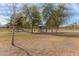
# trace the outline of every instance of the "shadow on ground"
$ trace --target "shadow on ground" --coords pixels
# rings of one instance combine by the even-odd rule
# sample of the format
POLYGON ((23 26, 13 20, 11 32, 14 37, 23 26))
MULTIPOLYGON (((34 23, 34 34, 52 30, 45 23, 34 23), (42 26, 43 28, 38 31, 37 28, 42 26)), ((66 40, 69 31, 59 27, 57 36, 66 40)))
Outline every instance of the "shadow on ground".
POLYGON ((52 33, 48 33, 42 32, 44 33, 32 33, 35 34, 39 34, 43 35, 41 34, 48 35, 53 35, 58 36, 71 37, 78 37, 79 39, 79 33, 77 32, 71 33, 73 32, 56 32, 58 33, 54 32, 52 33))
POLYGON ((18 48, 25 52, 28 56, 32 56, 31 55, 28 51, 17 45, 14 45, 14 47, 18 48))

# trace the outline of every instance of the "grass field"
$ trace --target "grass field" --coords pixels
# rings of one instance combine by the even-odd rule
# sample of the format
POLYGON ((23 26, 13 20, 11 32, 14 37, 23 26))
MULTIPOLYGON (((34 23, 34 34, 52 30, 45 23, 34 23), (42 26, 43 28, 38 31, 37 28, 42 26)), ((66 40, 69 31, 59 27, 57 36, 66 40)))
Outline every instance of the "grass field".
MULTIPOLYGON (((15 46, 12 46, 11 43, 11 37, 12 33, 7 31, 8 30, 3 30, 1 31, 0 32, 0 55, 4 55, 7 56, 5 55, 12 56, 22 56, 20 55, 25 56, 26 55, 37 56, 35 55, 42 56, 51 56, 56 55, 54 56, 61 55, 79 55, 79 37, 74 36, 76 34, 77 36, 79 32, 75 31, 77 32, 72 32, 70 29, 68 34, 67 32, 66 35, 61 35, 47 34, 49 33, 45 34, 33 34, 25 32, 16 32, 15 39, 15 46), (72 35, 74 35, 72 36, 66 36, 67 34, 72 35)), ((58 31, 61 32, 61 30, 58 31)), ((63 31, 64 33, 64 30, 63 31)))

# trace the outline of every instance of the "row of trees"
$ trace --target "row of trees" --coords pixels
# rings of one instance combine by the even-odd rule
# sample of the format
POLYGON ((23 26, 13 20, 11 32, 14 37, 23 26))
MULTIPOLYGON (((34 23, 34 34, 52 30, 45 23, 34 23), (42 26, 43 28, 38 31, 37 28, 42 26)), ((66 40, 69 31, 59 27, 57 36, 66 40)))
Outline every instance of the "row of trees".
MULTIPOLYGON (((47 29, 51 29, 52 32, 55 27, 56 31, 57 33, 57 31, 62 24, 66 22, 67 22, 67 18, 68 18, 70 14, 68 13, 67 12, 67 4, 57 4, 59 5, 51 4, 43 4, 42 8, 41 6, 40 9, 35 5, 34 4, 31 6, 26 5, 28 4, 22 4, 21 11, 16 13, 15 19, 17 20, 14 20, 14 26, 15 24, 16 28, 17 29, 28 28, 32 28, 32 32, 33 34, 33 29, 36 28, 41 28, 39 29, 46 28, 46 30, 47 32, 47 29)), ((12 22, 12 20, 10 20, 10 22, 8 23, 11 28, 12 25, 13 20, 12 22)), ((11 18, 12 19, 13 15, 11 15, 11 18)))
POLYGON ((45 5, 43 12, 44 20, 47 19, 46 24, 45 24, 47 28, 50 28, 52 32, 53 28, 54 28, 56 29, 56 33, 57 32, 60 26, 61 25, 62 25, 67 21, 67 17, 69 17, 69 13, 67 13, 67 8, 66 4, 60 4, 57 6, 56 7, 51 4, 46 4, 48 5, 45 5), (45 13, 46 13, 46 14, 45 15, 45 13))
POLYGON ((44 4, 40 7, 39 7, 34 4, 32 6, 28 6, 28 4, 22 4, 21 11, 19 12, 16 11, 16 5, 18 4, 13 4, 9 5, 12 7, 10 7, 11 13, 10 20, 8 24, 8 26, 12 28, 13 30, 12 41, 12 45, 14 45, 14 36, 15 30, 26 28, 31 28, 32 30, 32 34, 34 30, 34 28, 37 28, 41 30, 42 31, 44 29, 46 29, 47 32, 47 29, 51 29, 51 32, 53 32, 53 29, 56 29, 56 33, 57 32, 60 26, 66 22, 67 22, 67 18, 71 15, 67 12, 68 8, 67 9, 68 5, 66 4, 44 4))

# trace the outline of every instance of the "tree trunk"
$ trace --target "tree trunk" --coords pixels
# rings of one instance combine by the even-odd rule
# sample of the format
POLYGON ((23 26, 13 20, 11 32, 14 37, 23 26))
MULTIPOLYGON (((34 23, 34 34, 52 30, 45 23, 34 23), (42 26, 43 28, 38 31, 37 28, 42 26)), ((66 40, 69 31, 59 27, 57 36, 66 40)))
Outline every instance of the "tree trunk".
POLYGON ((56 28, 56 34, 58 32, 58 28, 56 28))
POLYGON ((15 19, 16 15, 16 4, 14 2, 12 5, 12 9, 11 14, 12 12, 12 18, 10 19, 14 20, 12 22, 12 28, 13 26, 12 30, 13 28, 12 35, 12 42, 11 43, 14 47, 14 41, 15 37, 14 39, 15 35, 15 21, 16 17, 15 19))
POLYGON ((33 26, 32 28, 32 34, 33 32, 33 26))
POLYGON ((13 25, 12 37, 12 42, 11 43, 14 47, 14 41, 15 37, 14 39, 15 35, 15 27, 13 25))
POLYGON ((46 28, 46 33, 47 31, 47 26, 46 28))
POLYGON ((31 31, 33 34, 33 22, 32 25, 32 31, 31 31))
POLYGON ((56 27, 56 34, 58 31, 59 27, 56 27))
POLYGON ((51 26, 51 34, 53 32, 53 28, 51 26))

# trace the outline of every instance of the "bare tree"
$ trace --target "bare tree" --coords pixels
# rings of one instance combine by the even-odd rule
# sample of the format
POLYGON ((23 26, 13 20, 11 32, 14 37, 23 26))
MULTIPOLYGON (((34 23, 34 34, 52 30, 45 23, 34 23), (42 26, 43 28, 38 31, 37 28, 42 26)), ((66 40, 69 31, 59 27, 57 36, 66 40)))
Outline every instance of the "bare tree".
POLYGON ((12 37, 11 44, 14 46, 15 32, 15 24, 16 12, 16 4, 14 3, 10 4, 8 4, 9 9, 11 17, 10 16, 11 20, 11 24, 13 25, 11 25, 12 29, 12 37))

